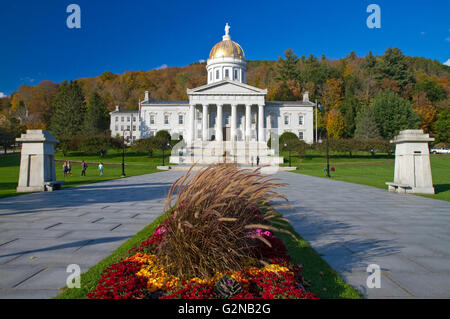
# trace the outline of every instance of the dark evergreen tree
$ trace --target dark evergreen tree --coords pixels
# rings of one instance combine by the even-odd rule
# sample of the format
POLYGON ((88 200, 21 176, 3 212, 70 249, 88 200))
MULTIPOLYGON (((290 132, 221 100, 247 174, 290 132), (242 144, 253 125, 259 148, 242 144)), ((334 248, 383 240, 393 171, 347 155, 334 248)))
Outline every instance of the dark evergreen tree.
POLYGON ((50 123, 50 130, 57 138, 69 139, 75 136, 81 135, 84 127, 83 125, 85 112, 85 105, 82 90, 76 81, 70 81, 68 84, 65 80, 60 86, 53 102, 53 107, 54 111, 50 123))
POLYGON ((403 87, 410 83, 415 83, 415 79, 413 76, 412 71, 409 67, 407 63, 406 57, 403 55, 401 50, 397 48, 388 48, 385 52, 385 54, 377 64, 377 72, 375 76, 377 80, 381 80, 387 78, 396 82, 399 87, 403 87))
POLYGON ((354 95, 350 93, 346 93, 343 104, 340 109, 344 119, 344 124, 345 126, 343 136, 349 138, 354 136, 356 125, 356 117, 358 102, 354 95))
POLYGON ((84 124, 84 135, 95 135, 101 133, 103 133, 109 129, 110 118, 107 112, 105 104, 100 96, 97 92, 93 92, 89 98, 87 108, 84 124))
POLYGON ((279 58, 278 64, 277 75, 277 80, 285 81, 295 80, 293 81, 298 81, 299 73, 298 65, 299 61, 298 57, 294 53, 292 49, 285 50, 285 59, 279 58))

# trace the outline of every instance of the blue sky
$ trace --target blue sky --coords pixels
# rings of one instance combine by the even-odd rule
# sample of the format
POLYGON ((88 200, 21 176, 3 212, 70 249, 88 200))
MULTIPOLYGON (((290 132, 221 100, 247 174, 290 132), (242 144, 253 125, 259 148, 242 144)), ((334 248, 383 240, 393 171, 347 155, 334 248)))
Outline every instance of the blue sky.
POLYGON ((13 93, 23 83, 33 85, 47 79, 56 82, 84 77, 98 76, 107 70, 116 73, 132 70, 150 70, 164 65, 173 66, 182 66, 207 58, 211 47, 221 40, 226 22, 230 23, 232 39, 241 44, 249 60, 261 59, 276 60, 289 47, 299 56, 313 54, 319 57, 323 54, 330 58, 341 58, 353 50, 360 56, 365 56, 369 50, 378 55, 390 46, 399 48, 407 55, 431 58, 444 63, 450 59, 450 0, 377 0, 267 1, 195 1, 112 0, 108 1, 92 0, 18 0, 10 1, 2 0, 0 4, 0 95, 13 93), (66 25, 66 8, 71 2, 81 6, 81 29, 69 29, 66 25), (367 14, 366 9, 373 2, 381 7, 381 29, 369 29, 366 25, 367 14))

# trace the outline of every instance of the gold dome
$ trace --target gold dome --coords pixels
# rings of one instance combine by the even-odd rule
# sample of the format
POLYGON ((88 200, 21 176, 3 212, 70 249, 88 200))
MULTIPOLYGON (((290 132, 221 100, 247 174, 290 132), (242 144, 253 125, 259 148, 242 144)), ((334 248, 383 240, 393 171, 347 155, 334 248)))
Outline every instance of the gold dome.
POLYGON ((245 55, 243 50, 240 45, 235 42, 231 40, 223 40, 215 45, 210 52, 209 58, 230 57, 234 57, 238 58, 245 59, 245 55))

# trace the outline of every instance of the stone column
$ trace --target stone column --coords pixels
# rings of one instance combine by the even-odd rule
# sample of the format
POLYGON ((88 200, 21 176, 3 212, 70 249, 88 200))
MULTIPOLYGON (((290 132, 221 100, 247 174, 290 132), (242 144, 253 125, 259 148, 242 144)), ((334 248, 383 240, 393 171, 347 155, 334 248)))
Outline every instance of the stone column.
POLYGON ((217 104, 216 123, 216 140, 219 141, 223 141, 223 130, 222 117, 223 119, 222 113, 223 105, 221 104, 217 104))
POLYGON ((195 106, 190 104, 189 111, 190 116, 189 121, 190 139, 190 140, 192 144, 195 140, 195 106))
POLYGON ((60 142, 55 138, 46 130, 27 130, 26 134, 22 134, 21 137, 15 140, 22 143, 21 157, 17 192, 51 191, 55 189, 61 189, 62 181, 56 181, 54 157, 54 143, 60 142))
POLYGON ((202 139, 203 141, 207 141, 208 139, 208 105, 206 104, 203 105, 202 120, 202 139))
POLYGON ((263 142, 265 141, 264 130, 264 106, 262 105, 258 105, 258 140, 259 142, 263 142))
POLYGON ((236 136, 237 118, 237 106, 238 105, 234 104, 232 105, 231 106, 231 128, 230 132, 231 134, 231 141, 236 141, 236 136))
POLYGON ((250 141, 251 131, 251 106, 250 104, 246 104, 245 107, 245 139, 247 142, 250 141))

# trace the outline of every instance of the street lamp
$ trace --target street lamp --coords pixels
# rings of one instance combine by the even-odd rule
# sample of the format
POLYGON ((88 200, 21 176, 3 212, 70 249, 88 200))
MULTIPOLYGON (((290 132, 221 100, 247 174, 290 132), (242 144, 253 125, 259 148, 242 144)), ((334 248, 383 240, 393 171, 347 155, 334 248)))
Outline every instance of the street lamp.
MULTIPOLYGON (((327 163, 326 174, 327 177, 332 177, 330 176, 329 157, 329 144, 328 133, 325 127, 324 129, 326 136, 326 159, 327 163)), ((322 115, 323 115, 324 111, 324 109, 321 104, 316 102, 317 107, 316 110, 318 109, 320 110, 322 115)), ((317 115, 316 117, 316 125, 317 123, 317 115)), ((317 136, 317 133, 316 134, 317 136)))
MULTIPOLYGON (((165 166, 165 155, 164 154, 165 146, 162 148, 163 154, 163 166, 165 166)), ((166 145, 169 149, 170 148, 170 144, 169 141, 166 145)))
POLYGON ((122 172, 121 177, 125 177, 126 176, 125 173, 125 131, 129 131, 126 129, 124 129, 123 132, 123 144, 122 161, 122 172))
MULTIPOLYGON (((289 155, 289 167, 291 167, 291 149, 290 148, 288 149, 289 155)), ((287 144, 285 142, 284 146, 286 150, 287 147, 287 144)))

